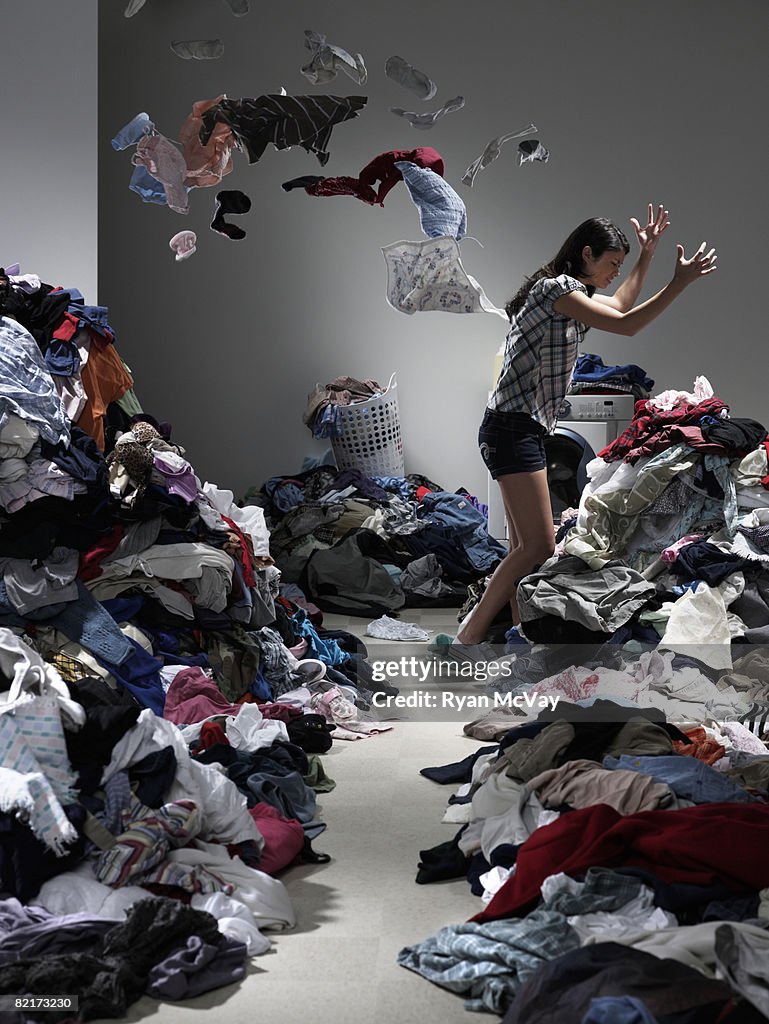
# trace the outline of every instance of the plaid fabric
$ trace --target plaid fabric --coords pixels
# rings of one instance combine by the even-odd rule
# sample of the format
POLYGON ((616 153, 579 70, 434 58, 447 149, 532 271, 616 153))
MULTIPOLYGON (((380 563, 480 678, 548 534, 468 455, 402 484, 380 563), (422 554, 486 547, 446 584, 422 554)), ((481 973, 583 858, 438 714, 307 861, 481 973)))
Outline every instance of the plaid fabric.
POLYGON ((558 298, 577 290, 587 294, 587 286, 566 274, 553 278, 541 279, 533 285, 524 305, 514 317, 506 342, 503 368, 487 407, 504 412, 525 412, 550 431, 554 428, 561 405, 568 389, 579 346, 587 330, 585 325, 557 313, 553 307, 558 298))
MULTIPOLYGON (((706 415, 717 416, 720 412, 728 407, 720 398, 712 397, 695 404, 687 403, 678 409, 659 412, 647 401, 636 402, 633 420, 617 439, 596 454, 607 462, 623 459, 633 464, 643 454, 652 454, 654 450, 654 438, 660 435, 664 427, 671 425, 697 425, 702 417, 706 415)), ((670 447, 668 442, 664 447, 670 447)))
POLYGON ((56 652, 48 658, 50 662, 58 671, 64 681, 68 683, 72 682, 76 682, 81 679, 91 676, 92 674, 80 661, 61 652, 56 652))

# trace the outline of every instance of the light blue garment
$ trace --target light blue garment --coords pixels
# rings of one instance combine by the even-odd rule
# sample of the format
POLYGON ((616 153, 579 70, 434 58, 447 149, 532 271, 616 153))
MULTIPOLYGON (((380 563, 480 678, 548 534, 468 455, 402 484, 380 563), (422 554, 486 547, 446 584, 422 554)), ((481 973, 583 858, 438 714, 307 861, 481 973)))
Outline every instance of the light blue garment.
POLYGON ((541 906, 523 918, 505 919, 481 923, 469 922, 447 926, 417 945, 401 949, 397 957, 398 963, 442 987, 466 997, 465 1009, 503 1014, 523 984, 544 964, 578 948, 581 940, 566 918, 601 910, 612 914, 644 891, 642 882, 605 869, 590 869, 580 893, 568 893, 560 890, 541 906))
POLYGON ((752 802, 756 800, 740 786, 705 763, 694 758, 678 755, 644 756, 622 755, 618 758, 608 756, 603 759, 604 768, 636 771, 668 785, 678 796, 698 804, 714 802, 752 802))
POLYGON ((137 143, 146 134, 148 134, 154 130, 154 125, 146 112, 141 112, 121 128, 111 141, 112 147, 116 150, 123 150, 137 143))
POLYGON ((308 646, 304 657, 314 657, 333 667, 347 662, 350 658, 350 654, 342 649, 336 640, 332 639, 326 640, 320 638, 304 609, 299 609, 292 617, 292 624, 297 635, 307 639, 308 646))
POLYGON ((161 183, 151 176, 144 165, 136 165, 129 183, 129 189, 139 195, 142 201, 162 205, 167 205, 167 199, 164 187, 161 183))
POLYGON ((382 476, 376 476, 371 478, 377 485, 388 491, 394 492, 399 495, 407 501, 410 499, 413 488, 406 479, 402 477, 382 476))
POLYGON ((265 482, 262 489, 279 511, 285 513, 305 502, 303 486, 289 478, 279 476, 271 478, 265 482))
POLYGON ((318 439, 338 438, 344 436, 344 428, 339 416, 339 407, 335 404, 328 404, 319 415, 315 417, 312 430, 313 436, 318 439))
POLYGON ((589 1009, 582 1019, 581 1024, 657 1024, 657 1020, 642 1001, 634 997, 628 996, 616 996, 614 997, 598 997, 591 999, 589 1009))
POLYGON ((14 414, 36 426, 44 440, 56 445, 62 442, 68 447, 70 439, 69 422, 52 378, 45 364, 44 358, 33 336, 17 321, 3 316, 0 320, 0 428, 5 424, 9 415, 14 414))
POLYGON ((467 221, 465 204, 461 198, 442 176, 427 168, 422 168, 409 161, 395 161, 394 166, 400 170, 411 197, 419 211, 421 228, 426 237, 433 238, 446 236, 459 240, 466 234, 467 221))
POLYGON ((706 452, 703 461, 704 469, 713 473, 724 491, 723 506, 723 517, 729 536, 733 537, 736 531, 738 518, 738 506, 736 492, 736 483, 730 472, 730 462, 728 457, 706 452))
POLYGON ((316 457, 309 455, 304 457, 303 463, 300 472, 303 473, 309 470, 323 466, 336 467, 336 460, 332 448, 328 448, 322 455, 316 457))

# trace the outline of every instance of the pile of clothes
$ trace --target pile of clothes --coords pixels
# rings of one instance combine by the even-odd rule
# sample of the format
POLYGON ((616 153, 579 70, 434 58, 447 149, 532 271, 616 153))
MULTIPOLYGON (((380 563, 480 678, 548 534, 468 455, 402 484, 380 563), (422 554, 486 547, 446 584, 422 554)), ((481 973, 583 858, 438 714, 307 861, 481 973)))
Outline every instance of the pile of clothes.
POLYGON ((335 466, 319 465, 292 476, 272 477, 259 489, 247 492, 246 499, 262 505, 270 531, 270 551, 285 583, 297 584, 303 595, 324 611, 361 616, 378 616, 406 606, 458 607, 466 600, 468 584, 484 578, 507 552, 487 531, 487 507, 463 488, 451 493, 419 473, 401 477, 367 477, 359 470, 339 470, 335 466))
POLYGON ((636 364, 614 365, 606 366, 598 354, 584 353, 578 356, 572 374, 568 394, 631 394, 638 400, 649 398, 655 382, 648 375, 644 369, 636 364))
POLYGON ((759 738, 737 722, 678 728, 658 710, 648 711, 601 698, 589 704, 565 702, 520 725, 485 719, 466 725, 466 733, 496 741, 456 764, 424 769, 421 774, 443 784, 461 783, 444 820, 463 824, 452 840, 420 853, 418 884, 466 876, 484 906, 469 922, 445 927, 421 943, 401 950, 397 962, 465 998, 467 1008, 504 1015, 504 1021, 644 1022, 697 1020, 758 1021, 769 1011, 769 869, 762 851, 769 832, 769 750, 759 738))
POLYGON ((243 978, 246 958, 270 949, 264 930, 292 928, 296 917, 278 873, 294 862, 322 860, 311 844, 324 829, 315 796, 334 788, 321 759, 335 740, 356 741, 390 728, 371 713, 372 690, 398 691, 374 681, 364 645, 349 632, 324 629, 319 608, 281 584, 262 507, 236 505, 232 492, 200 481, 169 426, 141 410, 104 307, 87 306, 77 288, 57 288, 9 267, 0 276, 0 774, 0 994, 66 992, 80 995, 84 1017, 121 1015, 142 994, 179 1000, 243 978))
POLYGON ((762 853, 769 831, 769 621, 769 439, 763 423, 729 416, 727 404, 699 377, 692 393, 671 391, 637 402, 632 424, 588 466, 589 482, 554 557, 518 584, 522 628, 510 634, 506 673, 489 673, 497 690, 554 695, 559 703, 536 717, 503 705, 464 727, 467 734, 493 743, 458 764, 422 770, 438 782, 461 783, 443 819, 462 826, 452 840, 421 853, 418 883, 465 876, 486 905, 468 922, 449 926, 399 954, 398 963, 465 997, 469 1009, 491 1011, 510 1024, 684 1021, 753 1022, 769 1017, 769 869, 762 853))

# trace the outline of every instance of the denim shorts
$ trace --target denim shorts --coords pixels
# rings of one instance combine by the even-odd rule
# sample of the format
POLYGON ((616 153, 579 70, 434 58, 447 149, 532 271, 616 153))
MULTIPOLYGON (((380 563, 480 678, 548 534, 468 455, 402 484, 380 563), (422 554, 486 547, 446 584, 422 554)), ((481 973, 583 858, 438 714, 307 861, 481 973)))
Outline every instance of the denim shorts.
POLYGON ((526 413, 502 412, 487 408, 477 436, 481 455, 491 476, 495 480, 504 475, 542 470, 546 465, 544 442, 546 429, 526 413))

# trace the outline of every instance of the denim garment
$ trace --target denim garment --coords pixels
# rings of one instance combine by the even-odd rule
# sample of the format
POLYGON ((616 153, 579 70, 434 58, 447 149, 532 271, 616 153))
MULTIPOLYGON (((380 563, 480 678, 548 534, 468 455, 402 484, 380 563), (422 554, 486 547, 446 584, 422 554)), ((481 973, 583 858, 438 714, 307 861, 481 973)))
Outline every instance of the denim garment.
POLYGON ((167 198, 164 187, 159 181, 151 176, 144 165, 139 165, 134 168, 129 184, 129 189, 139 195, 142 201, 162 205, 167 205, 167 198))
POLYGON ((112 147, 116 150, 123 150, 137 143, 142 136, 154 130, 154 125, 146 112, 141 112, 119 130, 111 142, 112 147))
POLYGON ((45 362, 49 372, 53 375, 72 377, 79 373, 80 367, 80 357, 78 347, 72 342, 53 338, 48 347, 45 354, 45 362))
POLYGON ((482 572, 489 570, 508 553, 503 545, 488 535, 487 520, 466 497, 450 492, 437 491, 426 494, 422 500, 418 512, 420 519, 432 524, 449 528, 455 533, 468 559, 474 568, 482 572))
POLYGON ((603 767, 611 769, 630 770, 646 774, 661 782, 665 783, 680 797, 701 804, 713 802, 756 802, 754 798, 742 788, 705 763, 692 758, 679 755, 645 756, 622 755, 618 758, 608 756, 603 759, 603 767))
POLYGON ((608 381, 621 381, 633 384, 638 384, 648 391, 652 390, 655 382, 647 376, 646 371, 636 364, 614 365, 606 366, 599 355, 588 353, 583 353, 576 360, 572 380, 577 381, 593 382, 608 381))

